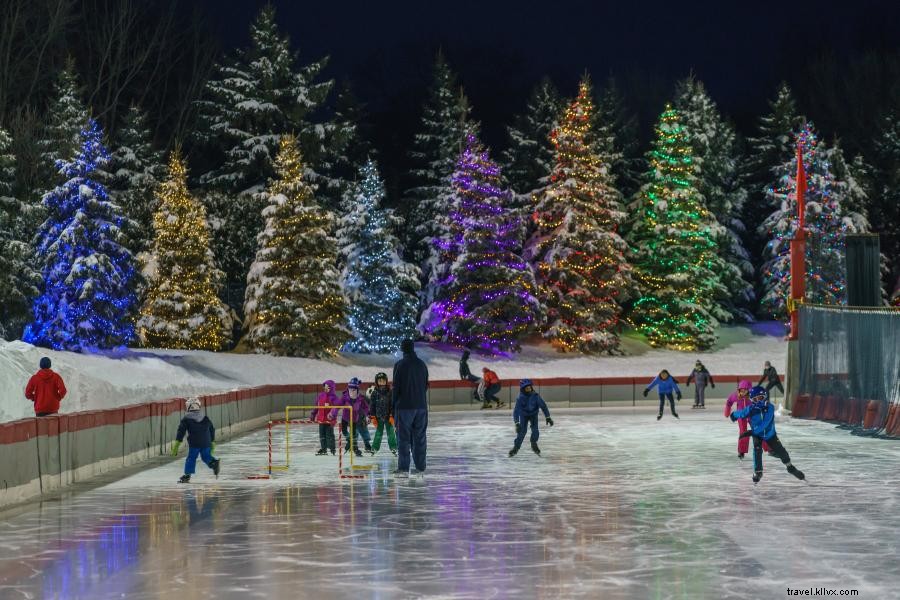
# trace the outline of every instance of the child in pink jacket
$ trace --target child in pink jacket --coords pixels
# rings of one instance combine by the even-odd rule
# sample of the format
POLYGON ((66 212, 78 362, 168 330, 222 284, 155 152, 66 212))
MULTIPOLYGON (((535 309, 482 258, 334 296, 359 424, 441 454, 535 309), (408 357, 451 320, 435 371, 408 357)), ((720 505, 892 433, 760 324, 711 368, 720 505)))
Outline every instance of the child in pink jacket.
MULTIPOLYGON (((733 410, 740 410, 750 405, 749 392, 753 385, 749 380, 743 380, 739 382, 737 390, 729 395, 724 408, 724 414, 726 418, 729 418, 732 411, 732 406, 736 404, 733 410)), ((738 456, 741 460, 749 450, 750 435, 744 433, 748 431, 748 418, 737 419, 739 429, 738 448, 738 456)), ((763 448, 767 453, 769 450, 767 444, 763 443, 763 448)))

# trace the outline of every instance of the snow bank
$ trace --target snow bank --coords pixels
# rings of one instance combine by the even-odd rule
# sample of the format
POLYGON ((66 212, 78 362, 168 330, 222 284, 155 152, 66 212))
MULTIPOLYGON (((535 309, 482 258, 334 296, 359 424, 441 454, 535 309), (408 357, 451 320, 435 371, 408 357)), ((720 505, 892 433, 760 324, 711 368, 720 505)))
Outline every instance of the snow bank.
MULTIPOLYGON (((397 355, 343 354, 332 360, 270 357, 262 355, 171 350, 130 350, 100 354, 82 354, 54 351, 35 347, 20 341, 8 342, 0 340, 0 421, 9 421, 33 415, 32 403, 24 398, 23 391, 29 377, 37 370, 40 357, 50 356, 55 370, 62 375, 70 392, 60 408, 62 412, 100 409, 199 393, 211 393, 266 384, 309 383, 333 379, 342 382, 355 375, 369 382, 377 371, 390 372, 397 355)), ((764 360, 769 360, 782 372, 786 361, 787 345, 782 339, 783 327, 776 323, 764 323, 746 327, 722 327, 719 332, 719 343, 714 351, 703 353, 686 353, 652 349, 636 337, 626 337, 623 342, 627 357, 593 357, 559 354, 547 344, 526 346, 521 353, 510 358, 487 359, 474 355, 470 361, 474 373, 487 363, 503 378, 554 377, 652 376, 665 367, 682 380, 689 372, 696 358, 700 358, 713 374, 744 374, 761 373, 764 360)), ((457 379, 459 350, 439 345, 417 344, 417 351, 428 364, 432 379, 457 379)))

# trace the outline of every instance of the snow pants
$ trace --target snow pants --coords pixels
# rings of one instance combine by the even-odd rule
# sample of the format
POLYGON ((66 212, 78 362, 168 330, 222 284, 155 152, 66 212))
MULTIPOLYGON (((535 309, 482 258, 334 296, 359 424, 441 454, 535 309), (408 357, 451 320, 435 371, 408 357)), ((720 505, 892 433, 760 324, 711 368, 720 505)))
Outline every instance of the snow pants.
POLYGON ((737 420, 739 431, 738 446, 737 450, 739 454, 744 455, 748 453, 749 447, 749 437, 742 435, 747 431, 748 425, 748 421, 745 417, 737 420))
POLYGON ((521 427, 520 427, 514 442, 514 446, 517 451, 520 448, 526 434, 529 424, 531 428, 530 442, 535 443, 539 440, 538 413, 530 416, 523 416, 520 421, 521 427))
POLYGON ((501 387, 500 383, 496 383, 490 385, 485 388, 484 393, 483 402, 495 402, 499 404, 500 400, 496 395, 499 391, 501 387))
POLYGON ((767 383, 766 387, 766 391, 769 392, 773 388, 777 388, 783 397, 784 394, 784 389, 782 383, 779 381, 773 381, 767 383))
POLYGON ((384 431, 386 430, 389 448, 395 452, 397 449, 397 441, 394 427, 389 420, 378 420, 372 444, 372 448, 375 452, 379 451, 384 431))
POLYGON ((319 431, 320 447, 321 450, 330 450, 332 453, 335 452, 335 439, 333 425, 329 423, 320 423, 318 426, 319 431))
POLYGON ((705 406, 705 386, 695 385, 695 406, 705 406))
POLYGON ((668 398, 670 405, 671 412, 674 416, 676 414, 675 407, 675 402, 673 394, 670 392, 665 394, 661 393, 659 395, 659 414, 662 415, 664 410, 666 397, 668 398))
POLYGON ((364 443, 364 447, 367 449, 371 447, 371 440, 367 425, 367 419, 361 419, 353 426, 353 436, 352 445, 349 433, 349 423, 346 421, 342 421, 341 426, 343 435, 346 440, 345 447, 345 451, 357 448, 356 439, 361 436, 364 443))
POLYGON ((410 468, 410 451, 412 455, 412 460, 418 471, 424 472, 426 467, 426 459, 427 441, 426 434, 428 422, 428 409, 403 409, 395 411, 395 422, 397 427, 398 441, 398 470, 408 472, 410 468))
POLYGON ((193 475, 195 472, 197 458, 200 457, 205 464, 211 468, 213 468, 213 464, 216 460, 211 453, 211 447, 197 448, 199 447, 190 447, 185 462, 184 474, 193 475))
POLYGON ((776 435, 768 440, 763 440, 757 436, 753 436, 754 450, 753 454, 754 462, 754 470, 759 473, 763 472, 762 454, 764 445, 768 446, 768 451, 777 457, 787 466, 791 464, 790 456, 776 435))

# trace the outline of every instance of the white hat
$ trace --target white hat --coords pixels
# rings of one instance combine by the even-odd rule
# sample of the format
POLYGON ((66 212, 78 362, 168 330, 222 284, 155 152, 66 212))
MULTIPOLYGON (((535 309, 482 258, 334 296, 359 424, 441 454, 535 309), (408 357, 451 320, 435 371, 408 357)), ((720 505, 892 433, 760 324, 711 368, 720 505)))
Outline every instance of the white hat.
POLYGON ((185 404, 186 410, 190 412, 193 411, 199 411, 201 408, 201 403, 198 397, 192 397, 185 400, 185 404))

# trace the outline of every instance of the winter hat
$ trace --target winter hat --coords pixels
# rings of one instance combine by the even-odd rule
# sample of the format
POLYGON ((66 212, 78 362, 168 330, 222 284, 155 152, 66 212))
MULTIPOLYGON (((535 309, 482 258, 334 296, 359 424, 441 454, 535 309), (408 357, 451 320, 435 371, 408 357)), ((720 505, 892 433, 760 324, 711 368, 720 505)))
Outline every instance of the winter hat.
POLYGON ((358 378, 354 377, 353 376, 348 383, 348 388, 351 389, 356 389, 358 390, 361 384, 361 382, 358 378))
POLYGON ((404 339, 400 345, 400 350, 404 353, 412 353, 414 350, 414 344, 413 340, 409 339, 404 339))
POLYGON ((753 387, 751 382, 748 380, 741 380, 738 385, 738 389, 741 390, 749 390, 753 387))
POLYGON ((188 412, 199 411, 201 408, 201 403, 199 398, 193 397, 187 399, 185 403, 186 409, 188 412))
POLYGON ((376 385, 378 381, 383 379, 383 380, 387 381, 387 376, 385 372, 380 372, 375 375, 375 379, 376 385))
POLYGON ((335 391, 335 382, 332 380, 327 380, 323 382, 323 386, 328 386, 330 391, 335 391))
POLYGON ((51 368, 51 359, 48 357, 42 357, 40 360, 39 365, 41 369, 47 369, 51 368))

